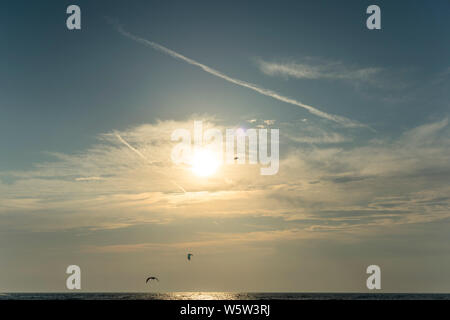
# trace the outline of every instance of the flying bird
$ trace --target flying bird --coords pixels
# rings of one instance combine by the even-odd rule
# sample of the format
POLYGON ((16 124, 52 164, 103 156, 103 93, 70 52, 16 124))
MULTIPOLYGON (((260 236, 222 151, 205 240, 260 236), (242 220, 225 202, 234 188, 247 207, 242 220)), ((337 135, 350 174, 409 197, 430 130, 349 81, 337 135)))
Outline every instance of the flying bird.
POLYGON ((193 254, 192 253, 188 253, 187 255, 187 259, 190 260, 191 260, 191 256, 193 256, 193 254))
POLYGON ((147 283, 151 280, 155 280, 159 282, 159 279, 157 277, 151 276, 152 277, 148 277, 146 280, 146 284, 147 283))

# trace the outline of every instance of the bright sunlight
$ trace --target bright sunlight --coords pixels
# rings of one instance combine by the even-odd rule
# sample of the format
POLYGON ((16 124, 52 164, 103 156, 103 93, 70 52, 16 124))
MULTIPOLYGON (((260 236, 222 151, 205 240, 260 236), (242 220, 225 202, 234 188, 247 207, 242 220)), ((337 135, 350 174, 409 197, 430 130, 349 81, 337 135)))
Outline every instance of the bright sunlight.
POLYGON ((221 160, 216 153, 211 150, 207 149, 197 149, 194 153, 192 160, 192 165, 191 170, 198 176, 205 177, 213 175, 217 170, 221 164, 221 160))

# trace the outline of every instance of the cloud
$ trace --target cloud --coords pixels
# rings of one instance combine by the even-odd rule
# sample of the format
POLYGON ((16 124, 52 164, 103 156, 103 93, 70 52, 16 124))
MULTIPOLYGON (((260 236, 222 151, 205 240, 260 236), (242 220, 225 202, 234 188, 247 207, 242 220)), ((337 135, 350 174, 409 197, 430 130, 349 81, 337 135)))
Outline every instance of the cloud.
MULTIPOLYGON (((375 139, 343 147, 338 144, 300 144, 290 139, 281 141, 286 150, 281 154, 279 174, 269 177, 259 175, 259 167, 250 165, 224 165, 215 176, 205 179, 196 178, 187 167, 174 165, 169 158, 174 142, 170 141, 171 132, 177 128, 193 129, 193 121, 162 121, 98 135, 98 142, 87 150, 69 155, 54 153, 55 160, 36 164, 31 170, 23 171, 1 172, 2 177, 8 176, 12 182, 0 185, 0 214, 4 222, 0 228, 4 230, 24 230, 43 231, 75 229, 104 230, 144 225, 161 225, 190 222, 194 219, 221 220, 220 226, 225 226, 230 219, 252 219, 287 239, 293 239, 282 230, 317 231, 338 233, 344 235, 367 232, 372 229, 409 224, 426 223, 449 219, 450 143, 448 121, 443 119, 407 130, 396 139, 375 139), (186 192, 181 192, 171 181, 184 186, 186 192), (117 138, 117 134, 121 137, 132 149, 117 138)), ((331 131, 310 128, 305 131, 299 131, 297 136, 309 131, 310 136, 333 136, 331 131)), ((280 123, 280 130, 294 136, 298 123, 280 123)), ((194 227, 197 236, 188 241, 207 241, 199 234, 206 228, 194 227)), ((226 127, 212 122, 204 122, 205 126, 226 127)), ((306 237, 322 237, 324 234, 308 233, 306 237)), ((348 140, 356 137, 342 135, 348 140)), ((249 226, 249 232, 258 231, 249 226)))
MULTIPOLYGON (((121 142, 131 150, 134 152, 141 158, 150 165, 154 164, 152 163, 154 162, 149 161, 141 152, 133 147, 124 139, 117 133, 115 133, 116 136, 119 140, 121 142)), ((183 192, 186 193, 186 190, 179 184, 172 180, 170 180, 172 184, 173 184, 183 192)))
POLYGON ((264 120, 264 122, 263 120, 264 124, 269 125, 269 126, 274 124, 275 122, 275 120, 264 120))
POLYGON ((343 80, 369 82, 373 82, 375 78, 383 69, 373 67, 365 68, 349 67, 340 62, 334 62, 315 61, 307 63, 287 62, 269 62, 258 58, 257 63, 260 70, 265 74, 273 76, 279 76, 291 78, 316 80, 318 79, 343 80))
POLYGON ((75 178, 75 181, 95 181, 102 180, 105 178, 99 177, 94 176, 92 177, 79 177, 75 178))
MULTIPOLYGON (((214 248, 215 251, 226 248, 231 249, 234 251, 240 250, 256 243, 262 243, 274 245, 278 241, 306 239, 311 238, 312 234, 310 230, 301 230, 295 228, 286 230, 265 231, 233 233, 214 233, 208 232, 199 233, 198 240, 178 242, 158 243, 153 242, 141 243, 96 246, 86 246, 83 251, 99 253, 112 252, 149 251, 157 250, 167 252, 167 250, 185 250, 186 248, 195 249, 197 253, 203 248, 214 248)), ((318 232, 313 235, 316 237, 318 232)))
POLYGON ((256 127, 254 128, 259 128, 261 129, 272 126, 276 123, 276 120, 272 120, 266 119, 268 120, 260 119, 248 119, 250 120, 245 120, 249 123, 254 125, 256 127))
POLYGON ((310 123, 304 119, 298 121, 292 122, 294 121, 288 122, 283 124, 283 129, 281 133, 283 137, 289 139, 289 140, 298 144, 339 144, 349 142, 353 140, 353 137, 349 135, 345 132, 336 132, 331 129, 326 127, 322 127, 317 123, 310 123))
POLYGON ((286 97, 274 91, 260 87, 254 84, 234 78, 194 60, 154 42, 135 35, 127 31, 120 25, 115 25, 115 26, 119 33, 126 37, 153 49, 157 50, 176 59, 197 67, 210 74, 220 78, 226 81, 252 90, 261 94, 283 102, 303 108, 312 114, 341 124, 341 125, 349 127, 365 127, 364 125, 356 121, 340 116, 324 112, 310 105, 305 104, 297 100, 286 97))
POLYGON ((329 144, 342 143, 346 142, 351 141, 351 138, 347 137, 344 136, 338 133, 333 132, 331 133, 324 133, 320 135, 314 136, 301 136, 285 135, 290 139, 298 143, 320 144, 329 144))

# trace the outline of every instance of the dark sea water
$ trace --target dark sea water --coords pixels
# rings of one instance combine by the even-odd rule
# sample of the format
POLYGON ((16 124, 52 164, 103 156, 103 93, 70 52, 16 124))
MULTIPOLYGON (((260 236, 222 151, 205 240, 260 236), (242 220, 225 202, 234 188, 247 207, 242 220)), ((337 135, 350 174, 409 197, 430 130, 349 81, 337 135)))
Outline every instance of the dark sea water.
POLYGON ((0 300, 450 300, 450 294, 433 294, 399 293, 299 293, 239 293, 217 292, 176 292, 172 293, 0 293, 0 300))

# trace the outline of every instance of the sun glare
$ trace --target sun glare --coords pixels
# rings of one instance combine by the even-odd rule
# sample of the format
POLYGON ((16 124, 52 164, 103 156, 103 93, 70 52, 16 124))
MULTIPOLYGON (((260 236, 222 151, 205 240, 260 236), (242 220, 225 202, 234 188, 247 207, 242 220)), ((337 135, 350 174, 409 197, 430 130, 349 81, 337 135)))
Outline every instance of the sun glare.
POLYGON ((220 165, 220 160, 216 153, 211 150, 205 149, 197 149, 194 153, 192 160, 192 172, 198 176, 205 177, 213 175, 216 172, 220 165))

